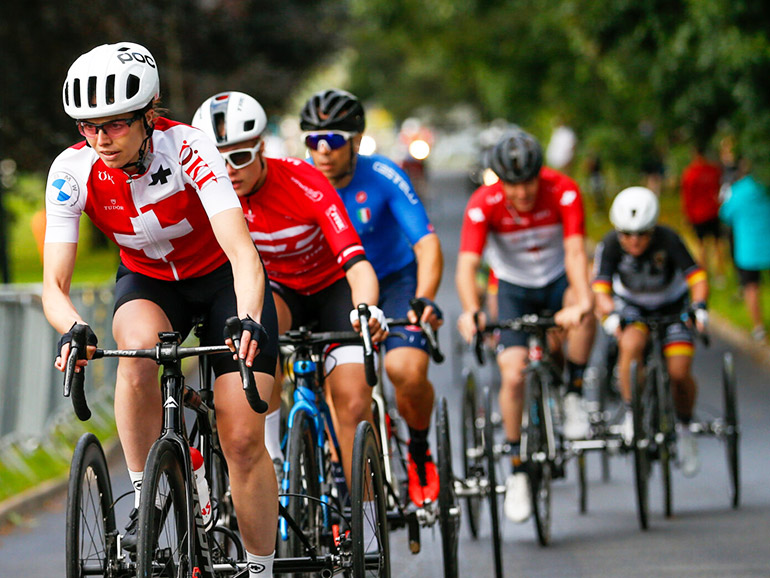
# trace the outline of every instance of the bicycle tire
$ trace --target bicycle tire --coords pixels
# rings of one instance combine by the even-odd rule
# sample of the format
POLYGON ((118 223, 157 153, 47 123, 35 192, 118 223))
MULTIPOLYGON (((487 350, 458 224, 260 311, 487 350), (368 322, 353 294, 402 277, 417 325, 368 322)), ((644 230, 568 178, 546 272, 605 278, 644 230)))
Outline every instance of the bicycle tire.
POLYGON ((587 472, 586 474, 586 453, 581 451, 578 454, 576 458, 576 464, 578 480, 578 494, 579 512, 583 514, 587 513, 588 501, 587 472))
POLYGON ((638 377, 636 363, 632 363, 631 370, 632 409, 634 430, 633 441, 633 446, 636 496, 638 521, 642 530, 648 530, 649 504, 649 481, 650 467, 649 440, 647 434, 647 414, 648 408, 645 407, 643 392, 638 377))
POLYGON ((438 499, 440 532, 442 540, 442 553, 445 578, 457 578, 459 574, 458 561, 458 551, 460 518, 458 505, 454 487, 454 476, 452 466, 452 460, 449 418, 446 399, 442 397, 438 400, 436 426, 439 485, 439 495, 438 499))
POLYGON ((167 576, 187 576, 196 564, 190 557, 195 550, 189 540, 196 540, 195 533, 190 531, 192 524, 188 517, 186 485, 182 460, 177 442, 167 439, 160 439, 152 447, 147 459, 139 507, 137 557, 137 577, 144 578, 167 576))
POLYGON ((356 429, 352 461, 351 518, 352 552, 352 573, 356 578, 373 577, 390 577, 390 556, 387 515, 387 499, 378 444, 374 431, 370 423, 361 421, 356 429))
POLYGON ((547 546, 551 539, 551 496, 551 484, 553 476, 553 467, 548 455, 548 447, 545 416, 542 398, 540 394, 542 387, 538 373, 534 371, 527 374, 526 381, 526 393, 528 401, 525 405, 525 411, 530 411, 526 432, 526 453, 527 473, 529 478, 534 522, 538 539, 541 546, 547 546))
POLYGON ((726 454, 731 486, 731 504, 734 509, 740 506, 740 480, 739 431, 738 412, 736 398, 736 382, 733 357, 730 352, 725 352, 723 360, 723 380, 725 435, 726 454))
POLYGON ((116 526, 113 506, 112 490, 108 467, 101 444, 93 433, 85 433, 80 437, 74 451, 69 475, 66 520, 66 578, 98 575, 100 568, 103 576, 108 576, 106 569, 111 563, 116 555, 116 550, 108 545, 108 534, 116 535, 116 526))
POLYGON ((501 537, 500 530, 500 514, 498 498, 496 467, 497 459, 494 448, 494 425, 492 419, 492 397, 490 387, 484 387, 484 453, 486 460, 486 474, 487 478, 491 528, 491 534, 493 545, 493 554, 496 578, 502 578, 503 574, 501 537))
POLYGON ((671 467, 676 448, 676 439, 675 420, 673 410, 673 404, 667 375, 662 366, 656 366, 654 373, 654 383, 657 393, 657 421, 659 436, 655 436, 660 440, 656 445, 661 474, 664 517, 669 518, 673 515, 671 467))
MULTIPOLYGON (((472 372, 468 371, 465 376, 461 423, 463 447, 463 471, 465 480, 473 480, 477 483, 473 486, 477 488, 484 468, 480 463, 480 451, 483 446, 483 436, 481 432, 476 426, 476 419, 478 414, 475 377, 472 372)), ((472 495, 466 497, 464 501, 467 509, 469 530, 474 540, 478 538, 480 519, 481 499, 480 495, 472 495)))
MULTIPOLYGON (((287 444, 289 494, 286 507, 289 514, 301 529, 304 534, 320 554, 321 540, 324 533, 322 507, 319 501, 321 492, 317 459, 311 419, 304 410, 298 410, 294 417, 287 444), (305 495, 312 499, 300 498, 297 494, 305 495)), ((290 529, 286 541, 279 538, 278 557, 300 557, 306 555, 303 543, 294 531, 290 529)), ((313 574, 298 573, 288 575, 296 578, 309 577, 313 574)))

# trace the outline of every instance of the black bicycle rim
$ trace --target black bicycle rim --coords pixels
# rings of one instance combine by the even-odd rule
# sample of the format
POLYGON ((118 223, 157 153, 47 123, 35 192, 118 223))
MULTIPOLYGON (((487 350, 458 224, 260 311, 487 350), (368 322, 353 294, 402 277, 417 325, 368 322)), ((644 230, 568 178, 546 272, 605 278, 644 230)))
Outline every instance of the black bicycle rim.
POLYGON ((736 381, 732 354, 728 352, 724 355, 723 366, 723 381, 726 431, 725 436, 726 450, 731 486, 732 497, 731 502, 733 508, 738 508, 740 504, 739 436, 738 414, 736 396, 736 381))
POLYGON ((454 478, 452 466, 449 419, 446 398, 439 398, 437 410, 437 443, 439 486, 439 521, 442 540, 442 549, 445 578, 458 578, 458 570, 459 510, 454 489, 454 478))
POLYGON ((631 373, 632 404, 633 420, 634 427, 633 446, 635 473, 635 485, 637 501, 637 510, 640 527, 645 531, 648 527, 648 487, 650 467, 649 454, 649 441, 647 437, 646 424, 647 418, 645 405, 643 401, 643 395, 637 373, 636 364, 632 364, 631 373))
MULTIPOLYGON (((483 442, 481 433, 476 426, 477 409, 475 380, 471 372, 466 375, 462 412, 463 468, 465 480, 480 481, 479 473, 483 471, 483 466, 479 463, 480 459, 478 456, 483 442), (469 450, 473 451, 473 456, 469 456, 469 450)), ((468 515, 469 530, 473 539, 478 537, 480 518, 480 496, 474 495, 465 498, 468 515)))
POLYGON ((503 572, 502 560, 498 495, 497 486, 496 465, 497 461, 494 448, 494 425, 492 421, 492 398, 490 388, 486 387, 484 391, 484 451, 486 459, 486 469, 488 485, 488 494, 490 510, 490 515, 496 578, 502 578, 503 572))
POLYGON ((356 578, 381 577, 390 577, 390 557, 387 516, 387 500, 380 454, 373 428, 368 422, 362 422, 357 426, 354 443, 352 463, 351 518, 352 550, 352 564, 353 574, 356 578))
POLYGON ((77 444, 72 458, 69 480, 66 519, 66 578, 77 578, 88 575, 103 575, 110 559, 117 552, 110 552, 107 542, 107 536, 115 532, 115 519, 112 507, 112 492, 107 463, 100 443, 94 434, 88 433, 82 435, 77 444))

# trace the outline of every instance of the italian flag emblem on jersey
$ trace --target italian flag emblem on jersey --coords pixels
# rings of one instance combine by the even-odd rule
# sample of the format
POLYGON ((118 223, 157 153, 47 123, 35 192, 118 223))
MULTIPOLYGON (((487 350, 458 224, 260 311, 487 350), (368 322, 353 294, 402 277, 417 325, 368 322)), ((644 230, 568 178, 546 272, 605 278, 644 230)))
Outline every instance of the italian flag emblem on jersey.
POLYGON ((371 218, 371 210, 368 208, 361 208, 357 210, 357 217, 361 223, 368 223, 371 218))

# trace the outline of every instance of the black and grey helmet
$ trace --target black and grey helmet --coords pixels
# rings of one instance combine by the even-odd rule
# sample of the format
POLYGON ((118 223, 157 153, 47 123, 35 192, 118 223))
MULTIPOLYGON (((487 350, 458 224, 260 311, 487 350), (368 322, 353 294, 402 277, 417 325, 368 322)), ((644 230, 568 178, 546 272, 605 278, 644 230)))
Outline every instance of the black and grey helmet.
POLYGON ((538 175, 543 163, 543 151, 537 139, 525 131, 518 129, 513 132, 507 133, 495 146, 491 152, 489 159, 489 166, 502 181, 514 184, 531 180, 538 175))
POLYGON ((303 131, 330 130, 338 130, 357 133, 363 133, 365 126, 365 113, 360 101, 353 95, 345 91, 336 89, 331 89, 318 92, 307 101, 300 114, 300 126, 303 131))

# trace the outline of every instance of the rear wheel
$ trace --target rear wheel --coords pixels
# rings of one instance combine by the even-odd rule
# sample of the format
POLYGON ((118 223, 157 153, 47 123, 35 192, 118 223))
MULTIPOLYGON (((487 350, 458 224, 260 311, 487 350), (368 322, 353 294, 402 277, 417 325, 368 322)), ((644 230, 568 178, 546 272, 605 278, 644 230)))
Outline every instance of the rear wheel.
POLYGON ((168 439, 161 439, 154 444, 147 459, 139 508, 137 554, 137 576, 142 578, 157 577, 179 577, 189 575, 196 564, 191 558, 190 540, 194 540, 195 536, 190 536, 185 482, 179 447, 176 443, 168 439))
POLYGON ((491 529, 496 578, 502 578, 503 573, 500 528, 496 467, 497 460, 494 447, 494 425, 492 417, 492 395, 489 387, 484 389, 484 453, 486 460, 486 470, 488 486, 488 494, 490 510, 491 529))
POLYGON ((351 516, 352 552, 352 564, 353 574, 356 578, 373 577, 390 577, 390 566, 386 492, 384 484, 379 447, 372 427, 368 422, 362 422, 357 426, 354 442, 352 461, 351 516))
MULTIPOLYGON (((287 444, 288 468, 288 496, 285 506, 290 516, 298 525, 318 553, 322 553, 322 541, 324 534, 323 514, 320 502, 320 491, 319 470, 316 457, 311 420, 304 410, 300 410, 295 413, 287 444)), ((300 557, 305 555, 305 548, 299 537, 293 530, 289 529, 286 540, 279 539, 279 557, 300 557)), ((311 574, 293 574, 294 577, 309 576, 311 574)))
POLYGON ((648 521, 649 477, 651 465, 650 460, 650 442, 647 427, 649 421, 647 413, 650 409, 644 405, 644 397, 636 363, 632 363, 631 372, 632 406, 634 431, 633 440, 633 446, 635 473, 635 482, 638 518, 640 526, 645 531, 648 527, 648 521))
MULTIPOLYGON (((478 484, 483 474, 483 468, 481 451, 483 447, 483 437, 481 431, 476 427, 477 409, 476 387, 475 378, 469 370, 466 374, 462 410, 463 470, 465 480, 472 482, 471 487, 478 488, 478 484)), ((481 499, 480 495, 477 494, 465 497, 468 515, 469 529, 473 538, 477 539, 479 530, 481 499)))
POLYGON ((739 432, 736 393, 736 383, 732 353, 728 352, 724 354, 723 365, 723 375, 725 436, 726 452, 731 485, 732 508, 738 508, 740 501, 739 443, 739 432))
POLYGON ((442 397, 438 402, 437 413, 437 440, 439 491, 438 503, 439 509, 439 521, 442 540, 442 548, 445 578, 458 578, 458 546, 460 515, 454 488, 454 476, 452 468, 452 458, 449 425, 449 419, 446 399, 442 397))
POLYGON ((116 536, 111 484, 107 464, 100 442, 91 432, 82 435, 77 444, 72 459, 69 479, 66 520, 66 578, 78 578, 88 575, 108 576, 107 568, 115 557, 114 538, 116 536))

